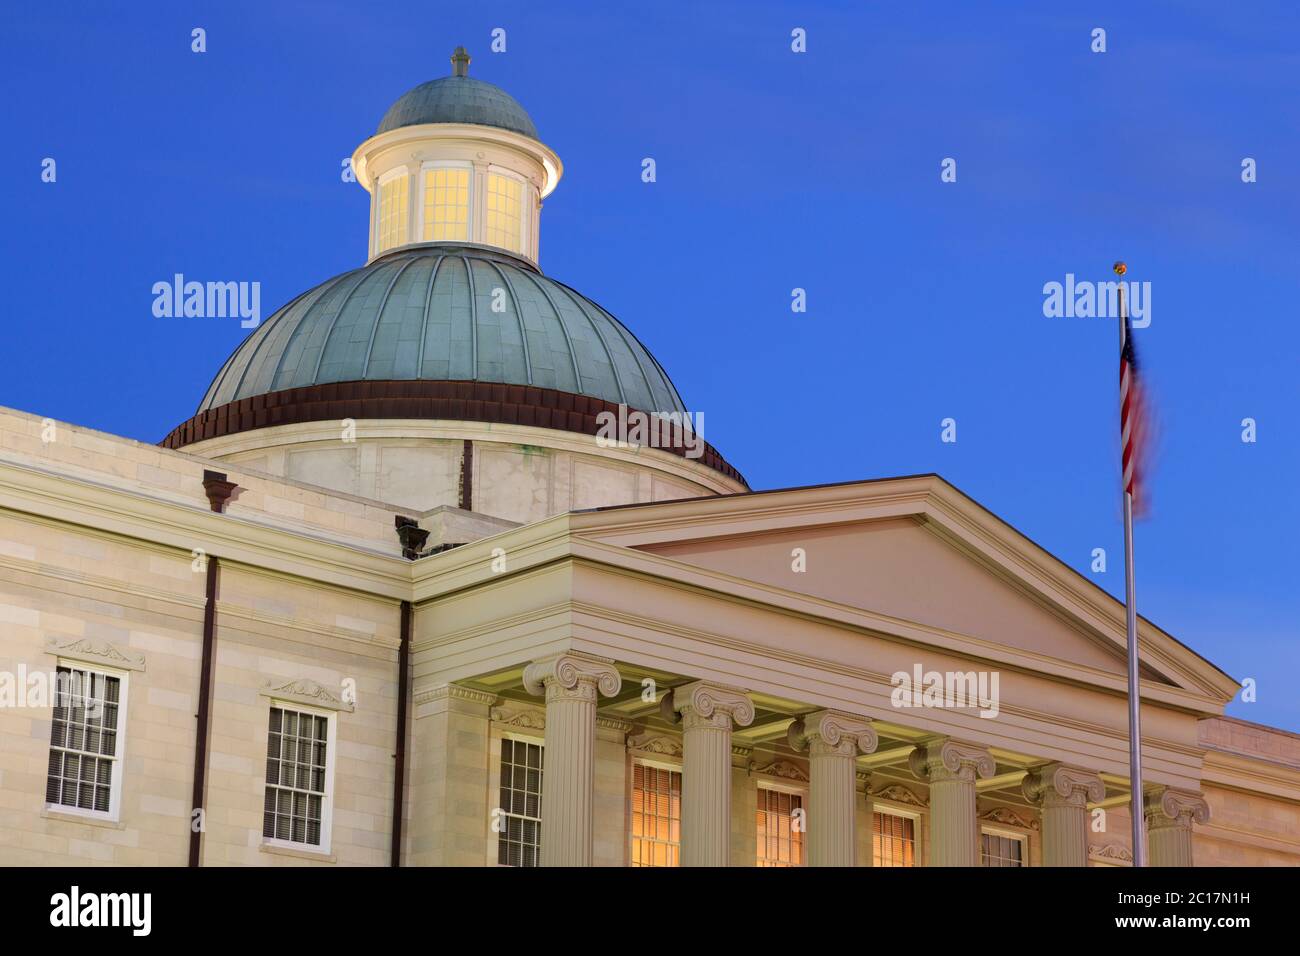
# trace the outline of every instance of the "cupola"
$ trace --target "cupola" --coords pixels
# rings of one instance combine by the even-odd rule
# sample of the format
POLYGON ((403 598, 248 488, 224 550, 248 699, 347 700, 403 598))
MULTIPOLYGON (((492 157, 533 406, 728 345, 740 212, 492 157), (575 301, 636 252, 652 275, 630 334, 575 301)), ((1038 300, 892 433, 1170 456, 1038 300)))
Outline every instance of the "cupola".
POLYGON ((541 202, 555 187, 563 171, 558 156, 540 141, 535 125, 520 104, 500 87, 469 76, 470 56, 459 46, 451 56, 452 74, 417 86, 400 97, 386 112, 375 134, 359 146, 351 159, 357 179, 371 194, 368 258, 372 260, 406 245, 430 243, 491 246, 537 264, 541 202))

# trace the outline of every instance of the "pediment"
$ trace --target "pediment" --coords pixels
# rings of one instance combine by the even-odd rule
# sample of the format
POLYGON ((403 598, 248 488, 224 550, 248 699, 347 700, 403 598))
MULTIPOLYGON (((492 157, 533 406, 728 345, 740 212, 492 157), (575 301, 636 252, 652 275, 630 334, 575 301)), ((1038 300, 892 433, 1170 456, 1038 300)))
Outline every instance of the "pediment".
MULTIPOLYGON (((584 518, 582 533, 726 576, 910 624, 1117 677, 1126 674, 1124 615, 1121 603, 936 476, 908 478, 641 506, 584 518)), ((1143 679, 1227 701, 1238 687, 1230 677, 1144 619, 1140 623, 1143 679)))

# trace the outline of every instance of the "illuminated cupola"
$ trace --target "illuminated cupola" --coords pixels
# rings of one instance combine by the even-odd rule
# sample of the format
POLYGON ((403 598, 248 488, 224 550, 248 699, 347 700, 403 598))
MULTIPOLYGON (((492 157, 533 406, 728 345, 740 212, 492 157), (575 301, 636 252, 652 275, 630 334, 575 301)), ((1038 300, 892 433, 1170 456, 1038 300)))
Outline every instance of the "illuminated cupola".
POLYGON ((375 135, 360 145, 351 159, 357 179, 371 194, 369 259, 415 243, 477 244, 496 248, 537 263, 541 201, 556 187, 563 170, 558 156, 539 140, 533 121, 515 99, 499 87, 468 76, 470 58, 463 47, 457 47, 451 58, 453 74, 421 84, 400 97, 386 112, 375 135))

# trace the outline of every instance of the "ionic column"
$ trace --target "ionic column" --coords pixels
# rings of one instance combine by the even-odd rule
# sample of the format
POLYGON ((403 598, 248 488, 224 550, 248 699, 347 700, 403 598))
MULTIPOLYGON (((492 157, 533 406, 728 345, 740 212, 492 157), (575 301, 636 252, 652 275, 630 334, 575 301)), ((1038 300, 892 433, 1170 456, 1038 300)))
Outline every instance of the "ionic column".
POLYGON ((753 705, 743 690, 700 681, 673 690, 669 706, 681 716, 683 731, 683 753, 681 851, 681 866, 725 866, 729 863, 732 759, 731 737, 733 725, 747 726, 754 718, 753 705))
POLYGON ((1145 801, 1150 865, 1158 867, 1193 867, 1193 848, 1192 823, 1206 824, 1210 817, 1208 805, 1199 793, 1162 787, 1148 792, 1145 801))
POLYGON ((1082 867, 1087 865, 1088 823, 1087 804, 1099 802, 1105 796, 1105 788, 1098 774, 1060 764, 1050 764, 1030 771, 1022 785, 1022 791, 1029 801, 1041 807, 1043 843, 1042 858, 1043 866, 1082 867))
POLYGON ((590 866, 593 862, 593 795, 597 693, 612 697, 621 687, 621 678, 611 662, 571 652, 529 664, 524 673, 524 686, 530 694, 545 694, 546 720, 544 743, 540 863, 545 866, 590 866))
POLYGON ((807 838, 810 866, 853 866, 855 861, 855 815, 856 757, 859 752, 870 753, 877 747, 878 739, 868 720, 837 712, 823 710, 797 720, 788 730, 789 745, 798 752, 807 750, 810 756, 810 795, 807 819, 807 838))
POLYGON ((976 811, 976 779, 993 776, 996 764, 987 749, 942 738, 917 748, 909 756, 909 763, 916 776, 929 780, 931 818, 930 861, 931 866, 978 866, 980 862, 979 826, 976 811))

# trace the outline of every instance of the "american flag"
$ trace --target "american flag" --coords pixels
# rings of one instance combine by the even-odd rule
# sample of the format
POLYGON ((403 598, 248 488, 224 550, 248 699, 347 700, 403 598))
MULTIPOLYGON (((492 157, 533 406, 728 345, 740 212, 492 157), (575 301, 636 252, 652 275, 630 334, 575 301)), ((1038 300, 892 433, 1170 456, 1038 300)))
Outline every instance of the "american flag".
POLYGON ((1144 514, 1146 501, 1142 489, 1150 427, 1129 317, 1125 314, 1120 360, 1120 396, 1123 485, 1124 491, 1132 496, 1134 516, 1144 514))

